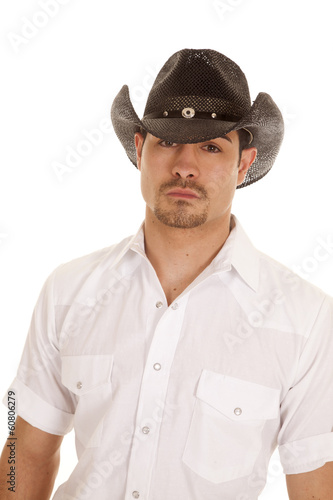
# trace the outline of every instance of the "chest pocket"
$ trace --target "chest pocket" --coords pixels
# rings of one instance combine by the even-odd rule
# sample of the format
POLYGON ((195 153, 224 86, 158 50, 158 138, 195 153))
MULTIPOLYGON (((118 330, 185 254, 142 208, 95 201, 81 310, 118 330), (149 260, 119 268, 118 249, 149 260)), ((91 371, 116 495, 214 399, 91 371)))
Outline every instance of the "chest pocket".
POLYGON ((89 448, 99 446, 102 436, 104 416, 111 402, 112 388, 111 383, 111 379, 113 364, 113 356, 105 355, 80 355, 76 356, 66 356, 62 357, 62 373, 61 378, 63 385, 69 389, 75 396, 77 403, 74 420, 74 426, 76 437, 84 446, 89 448))
POLYGON ((251 474, 253 468, 262 446, 262 430, 266 421, 277 418, 279 413, 279 390, 254 383, 212 372, 203 369, 196 393, 196 400, 189 432, 183 457, 183 462, 197 474, 211 482, 216 484, 228 481, 251 474))

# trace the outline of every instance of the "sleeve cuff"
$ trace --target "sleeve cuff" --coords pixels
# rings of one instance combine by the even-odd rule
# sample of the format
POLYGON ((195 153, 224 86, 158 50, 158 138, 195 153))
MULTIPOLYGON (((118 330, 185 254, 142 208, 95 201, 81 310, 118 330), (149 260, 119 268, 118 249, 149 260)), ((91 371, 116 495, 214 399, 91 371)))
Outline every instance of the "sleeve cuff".
MULTIPOLYGON (((28 422, 29 424, 46 432, 57 435, 66 435, 73 427, 74 415, 63 411, 56 408, 47 403, 42 399, 28 387, 19 380, 16 377, 10 387, 11 390, 15 390, 16 396, 16 414, 28 422)), ((2 401, 7 407, 7 393, 2 401)))
POLYGON ((314 470, 324 465, 326 462, 333 461, 333 432, 310 437, 284 444, 279 446, 279 451, 281 463, 285 474, 295 474, 307 472, 314 470))

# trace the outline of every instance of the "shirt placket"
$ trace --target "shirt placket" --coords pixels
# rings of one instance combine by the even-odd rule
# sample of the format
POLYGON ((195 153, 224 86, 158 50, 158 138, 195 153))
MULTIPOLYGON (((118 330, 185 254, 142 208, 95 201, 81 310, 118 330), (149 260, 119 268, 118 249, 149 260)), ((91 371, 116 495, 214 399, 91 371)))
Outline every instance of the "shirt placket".
MULTIPOLYGON (((155 463, 161 425, 164 420, 171 417, 173 409, 168 407, 166 400, 168 385, 172 364, 182 328, 188 296, 188 294, 174 302, 167 308, 157 324, 148 354, 142 381, 136 419, 134 436, 129 465, 125 498, 127 500, 139 499, 148 500, 152 474, 155 463)), ((166 306, 158 300, 155 305, 158 310, 166 306)))

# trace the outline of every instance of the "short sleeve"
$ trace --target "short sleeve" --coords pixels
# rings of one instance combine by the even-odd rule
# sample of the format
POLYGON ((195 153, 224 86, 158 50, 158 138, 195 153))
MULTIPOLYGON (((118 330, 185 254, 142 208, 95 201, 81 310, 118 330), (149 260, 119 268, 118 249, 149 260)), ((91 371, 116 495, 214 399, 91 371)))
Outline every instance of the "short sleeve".
POLYGON ((278 437, 279 452, 281 461, 285 474, 296 474, 310 471, 319 468, 329 461, 333 461, 333 324, 333 300, 326 296, 322 303, 314 324, 309 336, 306 340, 302 353, 299 360, 294 381, 281 404, 281 427, 278 437))
MULTIPOLYGON (((64 435, 73 428, 73 415, 75 411, 75 402, 70 392, 61 384, 61 360, 59 351, 56 324, 54 296, 54 283, 57 269, 49 277, 43 287, 33 313, 30 327, 16 377, 10 386, 16 393, 17 414, 32 425, 46 432, 58 435, 64 435)), ((7 398, 2 401, 6 404, 7 398)))

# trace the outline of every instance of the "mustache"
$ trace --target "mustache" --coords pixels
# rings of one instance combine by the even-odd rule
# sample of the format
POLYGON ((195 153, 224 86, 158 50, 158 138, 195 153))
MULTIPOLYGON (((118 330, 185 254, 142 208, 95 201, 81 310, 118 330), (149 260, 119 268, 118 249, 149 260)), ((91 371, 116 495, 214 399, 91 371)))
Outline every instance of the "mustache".
POLYGON ((159 190, 160 194, 163 194, 163 192, 172 188, 179 188, 183 189, 187 188, 192 190, 198 194, 205 200, 208 196, 206 189, 202 186, 194 181, 190 181, 181 179, 176 179, 164 183, 160 186, 159 190))

